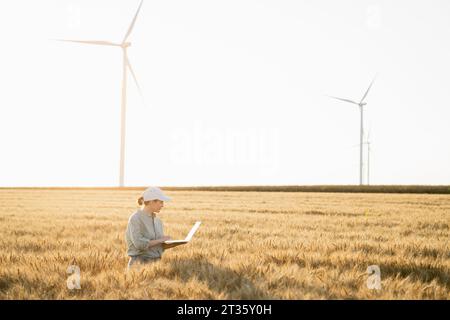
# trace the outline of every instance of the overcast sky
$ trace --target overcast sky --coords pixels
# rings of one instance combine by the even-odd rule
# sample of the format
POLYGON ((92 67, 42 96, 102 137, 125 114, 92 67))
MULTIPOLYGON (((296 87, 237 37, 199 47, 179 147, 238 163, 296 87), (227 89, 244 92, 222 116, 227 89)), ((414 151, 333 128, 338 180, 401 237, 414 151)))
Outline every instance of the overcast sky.
MULTIPOLYGON (((129 56, 143 93, 142 100, 130 76, 128 84, 125 182, 127 186, 230 185, 357 184, 359 180, 359 140, 360 114, 357 106, 331 99, 326 94, 359 101, 377 73, 365 107, 365 133, 370 132, 370 184, 450 184, 450 2, 446 0, 419 1, 333 0, 302 1, 298 0, 202 0, 145 0, 130 39, 129 56)), ((139 4, 140 0, 72 0, 6 0, 0 2, 0 186, 117 186, 119 177, 120 114, 122 55, 120 48, 56 42, 57 38, 121 42, 139 4)), ((365 154, 365 174, 368 160, 365 154)))

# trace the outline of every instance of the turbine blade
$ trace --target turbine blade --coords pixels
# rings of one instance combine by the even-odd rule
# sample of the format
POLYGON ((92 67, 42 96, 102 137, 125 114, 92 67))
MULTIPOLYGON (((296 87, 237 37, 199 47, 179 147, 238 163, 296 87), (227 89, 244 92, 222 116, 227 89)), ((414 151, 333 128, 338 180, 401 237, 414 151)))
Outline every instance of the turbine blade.
POLYGON ((57 41, 66 42, 80 43, 85 44, 99 45, 114 46, 119 46, 120 48, 120 44, 113 43, 108 41, 92 41, 74 40, 58 39, 54 39, 57 41))
POLYGON ((328 96, 328 97, 339 100, 346 102, 348 102, 353 104, 360 105, 356 102, 348 99, 345 99, 337 97, 332 96, 328 96))
POLYGON ((126 62, 127 66, 131 73, 135 83, 142 98, 143 98, 143 96, 142 91, 140 87, 136 76, 129 60, 128 56, 126 56, 126 62))
POLYGON ((364 95, 361 100, 360 102, 361 104, 366 97, 373 84, 375 80, 377 75, 373 78, 373 79, 364 95))
POLYGON ((130 35, 133 29, 138 15, 140 10, 143 3, 143 0, 141 0, 141 2, 138 8, 134 18, 131 23, 127 32, 122 42, 123 43, 125 43, 130 35))

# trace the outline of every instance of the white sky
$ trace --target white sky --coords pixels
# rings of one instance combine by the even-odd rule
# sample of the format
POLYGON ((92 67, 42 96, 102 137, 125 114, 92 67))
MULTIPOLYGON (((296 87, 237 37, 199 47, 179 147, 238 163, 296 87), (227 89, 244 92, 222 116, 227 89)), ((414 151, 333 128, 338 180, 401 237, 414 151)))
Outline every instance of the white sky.
MULTIPOLYGON (((359 177, 359 119, 359 107, 327 98, 326 94, 359 100, 375 74, 379 74, 368 96, 365 117, 366 133, 371 127, 370 183, 375 184, 450 184, 450 2, 446 0, 419 1, 333 0, 302 1, 286 0, 202 0, 145 0, 130 40, 129 56, 143 91, 144 103, 129 76, 127 114, 126 185, 211 185, 358 184, 359 177)), ((140 0, 38 1, 6 0, 0 2, 0 186, 118 186, 120 131, 121 50, 117 48, 73 44, 51 41, 57 38, 122 41, 140 0)))

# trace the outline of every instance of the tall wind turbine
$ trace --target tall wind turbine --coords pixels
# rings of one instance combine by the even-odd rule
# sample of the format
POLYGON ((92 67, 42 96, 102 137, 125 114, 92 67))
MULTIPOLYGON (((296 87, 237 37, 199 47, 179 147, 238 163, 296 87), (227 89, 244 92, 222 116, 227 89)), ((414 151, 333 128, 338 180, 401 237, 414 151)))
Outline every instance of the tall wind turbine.
POLYGON ((346 99, 341 98, 333 96, 329 96, 329 97, 342 101, 349 103, 351 103, 359 106, 360 112, 360 164, 360 185, 363 185, 363 131, 364 133, 363 126, 363 107, 368 103, 364 102, 364 100, 367 96, 368 93, 371 88, 376 77, 377 76, 375 76, 369 86, 359 103, 352 100, 346 99))
POLYGON ((121 112, 121 133, 120 156, 119 186, 122 187, 124 186, 124 178, 125 156, 125 148, 126 126, 126 105, 127 97, 126 93, 127 89, 127 70, 129 70, 134 80, 139 92, 142 97, 142 93, 136 77, 127 54, 127 50, 131 45, 131 43, 127 41, 133 29, 139 13, 143 3, 143 0, 141 0, 140 4, 132 21, 121 43, 115 43, 107 41, 92 41, 74 40, 58 39, 58 41, 71 42, 86 44, 108 46, 113 46, 121 48, 123 53, 123 64, 122 68, 123 72, 122 83, 121 112))

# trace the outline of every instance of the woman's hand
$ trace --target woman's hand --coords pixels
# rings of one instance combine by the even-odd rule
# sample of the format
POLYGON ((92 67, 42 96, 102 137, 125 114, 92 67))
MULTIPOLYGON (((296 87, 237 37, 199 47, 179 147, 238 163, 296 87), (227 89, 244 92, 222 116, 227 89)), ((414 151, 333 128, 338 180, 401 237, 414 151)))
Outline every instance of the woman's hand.
POLYGON ((154 240, 150 240, 148 243, 147 248, 153 247, 156 246, 163 244, 164 244, 164 242, 171 239, 171 237, 169 236, 162 236, 164 237, 154 240))
POLYGON ((161 243, 165 243, 164 242, 171 239, 171 237, 169 236, 163 236, 163 237, 159 239, 161 243))

